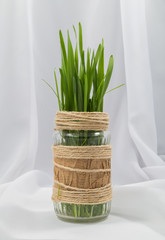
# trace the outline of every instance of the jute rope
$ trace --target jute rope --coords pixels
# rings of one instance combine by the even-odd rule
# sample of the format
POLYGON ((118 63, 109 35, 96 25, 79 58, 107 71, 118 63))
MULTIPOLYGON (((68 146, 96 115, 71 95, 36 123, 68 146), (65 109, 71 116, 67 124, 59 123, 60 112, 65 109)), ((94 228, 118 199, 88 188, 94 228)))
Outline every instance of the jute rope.
MULTIPOLYGON (((106 202, 112 199, 111 176, 111 149, 110 145, 86 146, 71 146, 57 145, 52 147, 53 154, 54 172, 54 182, 53 193, 52 197, 53 201, 58 202, 81 204, 97 204, 106 202)), ((108 114, 104 113, 100 113, 74 112, 57 112, 56 117, 56 129, 63 130, 70 130, 68 129, 77 130, 95 130, 102 131, 107 129, 109 120, 108 114), (86 124, 84 129, 83 124, 86 124)))
POLYGON ((111 149, 110 145, 106 145, 90 146, 71 146, 55 145, 57 146, 52 146, 53 154, 57 158, 67 158, 84 159, 92 159, 109 158, 111 155, 111 149))
POLYGON ((103 130, 103 131, 108 129, 109 125, 109 117, 107 113, 101 112, 78 112, 68 111, 70 112, 64 111, 58 111, 56 114, 55 122, 57 131, 58 130, 103 130))
POLYGON ((61 187, 59 188, 58 186, 58 188, 54 186, 53 189, 53 198, 52 196, 53 201, 58 201, 67 203, 82 204, 86 204, 90 205, 104 203, 108 201, 112 198, 112 191, 111 184, 109 184, 102 188, 90 189, 83 189, 81 190, 78 188, 74 190, 69 191, 68 189, 66 190, 62 189, 61 185, 57 185, 61 187), (85 191, 86 190, 88 191, 85 191))

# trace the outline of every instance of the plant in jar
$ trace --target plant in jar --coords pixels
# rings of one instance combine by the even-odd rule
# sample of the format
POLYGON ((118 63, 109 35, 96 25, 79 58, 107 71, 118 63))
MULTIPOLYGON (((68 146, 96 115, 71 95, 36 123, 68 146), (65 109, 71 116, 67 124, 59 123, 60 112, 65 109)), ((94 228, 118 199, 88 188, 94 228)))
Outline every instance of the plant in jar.
MULTIPOLYGON (((73 28, 75 34, 76 42, 74 49, 70 38, 69 31, 67 31, 67 44, 65 44, 61 29, 59 32, 61 51, 61 67, 59 68, 60 76, 60 88, 59 88, 55 69, 54 73, 56 91, 47 81, 43 80, 51 89, 58 99, 59 111, 89 112, 103 112, 103 103, 105 94, 124 85, 124 83, 108 91, 108 89, 113 69, 113 54, 109 58, 108 65, 106 71, 104 71, 104 40, 100 43, 96 51, 96 52, 87 47, 86 56, 83 47, 83 40, 81 23, 79 23, 79 27, 78 36, 74 25, 73 28)), ((92 146, 105 145, 110 143, 109 135, 105 131, 82 130, 62 130, 55 133, 55 137, 54 144, 57 145, 59 144, 69 146, 92 146)), ((90 218, 107 215, 110 210, 110 204, 109 202, 98 204, 80 204, 61 202, 55 202, 54 204, 57 215, 62 217, 65 216, 76 219, 81 218, 90 218)), ((58 194, 60 194, 60 183, 58 189, 58 194)))

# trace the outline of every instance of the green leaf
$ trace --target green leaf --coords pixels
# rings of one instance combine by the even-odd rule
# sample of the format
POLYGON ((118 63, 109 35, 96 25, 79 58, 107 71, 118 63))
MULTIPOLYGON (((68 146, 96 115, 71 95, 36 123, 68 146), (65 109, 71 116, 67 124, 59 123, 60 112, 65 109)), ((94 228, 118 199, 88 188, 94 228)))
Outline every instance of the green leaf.
POLYGON ((76 42, 75 55, 75 66, 76 74, 78 77, 78 49, 77 44, 76 42))
POLYGON ((95 95, 97 90, 97 71, 95 63, 93 65, 93 95, 95 95))
POLYGON ((79 24, 79 44, 80 56, 82 54, 83 48, 83 44, 82 33, 82 29, 80 21, 79 24))
POLYGON ((74 101, 75 109, 73 110, 77 111, 77 89, 76 84, 77 86, 75 77, 73 77, 73 87, 74 101))
POLYGON ((59 68, 60 73, 61 77, 61 82, 63 86, 63 91, 65 96, 68 90, 68 86, 67 82, 66 77, 64 74, 63 69, 59 68))
POLYGON ((57 79, 55 70, 54 68, 54 72, 55 82, 56 88, 58 101, 60 112, 61 110, 61 103, 59 93, 57 79))
POLYGON ((86 70, 87 68, 87 74, 88 88, 88 95, 87 97, 89 100, 92 85, 91 69, 90 62, 90 50, 88 47, 87 52, 87 65, 86 70))
POLYGON ((107 88, 109 84, 113 69, 113 55, 110 56, 110 57, 108 66, 106 75, 104 83, 100 97, 98 103, 98 110, 100 107, 100 105, 103 100, 103 98, 107 89, 107 88))
POLYGON ((111 77, 113 69, 113 55, 111 55, 109 60, 108 69, 107 67, 107 72, 104 85, 103 90, 103 95, 104 95, 107 89, 110 82, 111 77))
POLYGON ((75 60, 75 64, 76 78, 78 75, 78 52, 77 39, 77 35, 76 30, 73 24, 73 27, 75 35, 76 41, 75 54, 74 56, 75 60))
POLYGON ((98 86, 96 94, 96 98, 98 101, 101 97, 102 87, 103 89, 104 83, 104 78, 103 78, 99 85, 99 88, 98 86))
POLYGON ((122 86, 126 84, 122 84, 112 89, 110 89, 110 90, 106 92, 106 94, 122 86))
POLYGON ((88 87, 87 76, 85 73, 85 79, 84 92, 84 112, 88 111, 87 110, 88 94, 88 87))
POLYGON ((80 21, 79 23, 79 50, 82 64, 83 67, 85 67, 84 64, 84 57, 83 44, 82 29, 80 21))
POLYGON ((88 112, 92 112, 93 111, 92 108, 92 99, 89 99, 88 104, 88 112))
POLYGON ((87 72, 87 77, 89 81, 90 75, 90 50, 88 47, 87 52, 87 68, 86 66, 87 72))
POLYGON ((74 24, 73 27, 75 35, 76 41, 77 39, 77 34, 74 24))
POLYGON ((67 65, 67 58, 65 45, 63 37, 61 30, 59 32, 60 41, 62 56, 64 60, 65 66, 66 68, 67 65))
POLYGON ((102 39, 101 52, 99 58, 98 68, 98 72, 97 85, 99 86, 100 83, 104 77, 104 48, 103 41, 102 39))
POLYGON ((91 68, 93 65, 95 61, 96 63, 95 58, 95 54, 93 49, 91 60, 91 68))
POLYGON ((68 70, 70 75, 69 75, 72 79, 72 77, 74 73, 74 56, 72 44, 70 38, 69 31, 67 31, 68 39, 68 68, 69 66, 68 70))
POLYGON ((64 95, 63 84, 63 80, 61 78, 61 110, 64 110, 64 95))
POLYGON ((42 79, 41 78, 42 81, 48 85, 48 86, 53 92, 56 96, 57 98, 57 94, 53 88, 46 80, 42 79))
POLYGON ((97 65, 98 60, 99 60, 102 49, 102 45, 100 44, 99 44, 95 57, 95 64, 97 65))
POLYGON ((80 62, 79 76, 79 77, 81 81, 83 85, 84 83, 84 78, 85 70, 82 64, 82 62, 80 62))
MULTIPOLYGON (((68 74, 67 74, 69 90, 69 95, 72 96, 73 96, 73 77, 75 73, 74 64, 74 56, 73 49, 69 34, 69 30, 67 33, 68 37, 68 74)), ((73 103, 69 103, 72 104, 74 107, 74 102, 71 102, 73 103)))
POLYGON ((78 111, 83 111, 83 94, 81 81, 78 77, 77 81, 78 91, 78 111))
POLYGON ((96 97, 97 96, 93 95, 92 100, 92 108, 93 110, 91 111, 97 111, 97 104, 96 97))
POLYGON ((63 71, 64 70, 60 68, 59 71, 60 71, 61 79, 61 83, 64 95, 65 95, 65 103, 64 104, 65 110, 68 110, 69 108, 70 98, 68 89, 68 85, 66 76, 63 71))

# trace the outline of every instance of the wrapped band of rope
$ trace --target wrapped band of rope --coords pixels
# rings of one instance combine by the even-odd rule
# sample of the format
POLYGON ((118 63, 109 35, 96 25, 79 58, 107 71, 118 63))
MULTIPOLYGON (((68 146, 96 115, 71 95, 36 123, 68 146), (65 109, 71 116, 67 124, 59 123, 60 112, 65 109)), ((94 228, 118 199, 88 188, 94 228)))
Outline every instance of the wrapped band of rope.
POLYGON ((63 189, 61 185, 57 185, 61 187, 55 187, 53 189, 53 193, 52 200, 57 202, 61 202, 79 204, 89 204, 87 205, 99 204, 104 203, 112 199, 112 191, 111 184, 109 184, 102 188, 92 189, 86 191, 86 189, 77 189, 79 188, 70 191, 66 190, 63 189))
POLYGON ((57 158, 66 158, 85 159, 104 159, 104 158, 106 159, 110 157, 111 157, 111 146, 109 145, 88 146, 73 146, 55 145, 57 146, 52 146, 53 154, 57 158))
POLYGON ((69 203, 82 204, 97 204, 105 202, 111 200, 112 196, 112 192, 110 178, 111 169, 110 167, 111 149, 111 145, 85 146, 69 146, 57 145, 52 147, 53 152, 54 174, 54 180, 55 180, 52 197, 53 201, 57 201, 69 203))
POLYGON ((86 173, 90 173, 95 172, 93 173, 102 172, 109 172, 112 170, 110 169, 84 169, 72 168, 68 167, 58 164, 54 161, 54 166, 58 166, 56 167, 70 171, 77 172, 86 173))
MULTIPOLYGON (((59 182, 60 181, 54 180, 54 187, 56 187, 60 185, 60 188, 64 189, 62 188, 69 190, 77 190, 88 193, 89 192, 97 192, 98 190, 98 188, 90 189, 92 188, 83 189, 85 188, 80 188, 69 186, 59 182)), ((108 184, 102 187, 99 187, 99 190, 105 189, 106 188, 111 187, 111 183, 108 183, 108 184)))
POLYGON ((63 111, 57 111, 55 120, 56 130, 96 130, 100 131, 103 130, 103 131, 108 129, 109 125, 109 117, 108 113, 102 112, 83 112, 63 111))

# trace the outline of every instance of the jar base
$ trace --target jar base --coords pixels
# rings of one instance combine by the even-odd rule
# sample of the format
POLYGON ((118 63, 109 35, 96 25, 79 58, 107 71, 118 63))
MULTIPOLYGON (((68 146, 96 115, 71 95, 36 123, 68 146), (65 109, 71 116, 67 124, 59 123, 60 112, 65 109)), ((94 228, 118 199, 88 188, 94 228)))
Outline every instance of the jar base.
POLYGON ((73 204, 57 202, 53 202, 54 206, 54 209, 57 216, 60 220, 67 222, 73 222, 78 223, 93 222, 102 221, 106 219, 108 216, 110 212, 111 206, 111 201, 108 201, 108 202, 100 204, 91 205, 73 204))
POLYGON ((108 214, 107 216, 94 217, 90 218, 71 218, 62 216, 62 217, 57 215, 56 213, 56 217, 57 216, 59 220, 66 222, 79 223, 91 223, 103 221, 107 219, 108 218, 108 214))

